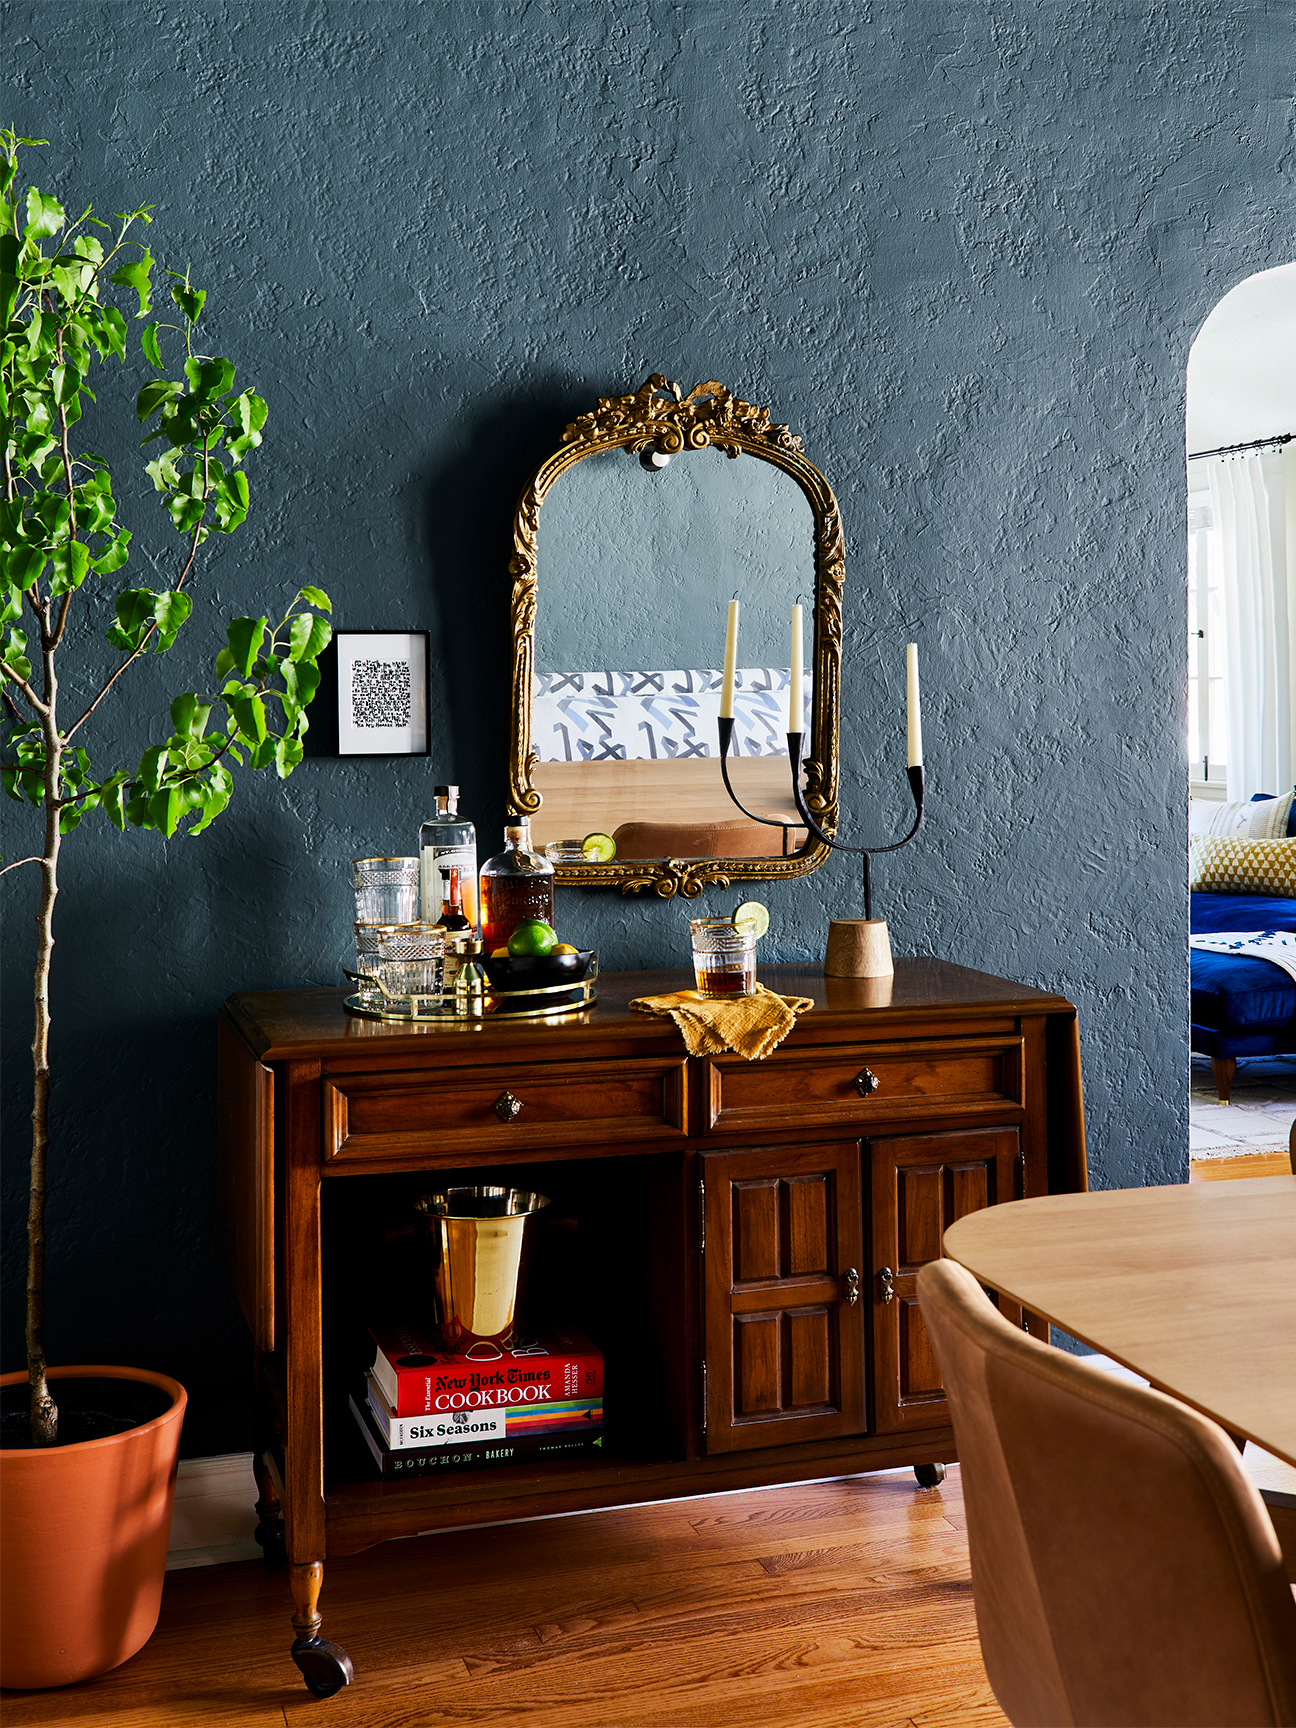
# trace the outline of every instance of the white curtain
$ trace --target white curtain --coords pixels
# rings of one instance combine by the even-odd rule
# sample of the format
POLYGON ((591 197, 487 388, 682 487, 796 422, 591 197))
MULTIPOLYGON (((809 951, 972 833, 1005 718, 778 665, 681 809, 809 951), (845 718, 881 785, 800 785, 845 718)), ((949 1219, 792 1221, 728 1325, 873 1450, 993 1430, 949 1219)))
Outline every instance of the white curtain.
POLYGON ((1296 576, 1296 446, 1289 444, 1278 450, 1259 451, 1209 462, 1209 478, 1216 528, 1222 543, 1229 728, 1227 775, 1229 801, 1247 800, 1256 792, 1280 794, 1291 789, 1296 771, 1296 741, 1293 737, 1292 673, 1296 663, 1296 605, 1289 591, 1289 572, 1296 576))

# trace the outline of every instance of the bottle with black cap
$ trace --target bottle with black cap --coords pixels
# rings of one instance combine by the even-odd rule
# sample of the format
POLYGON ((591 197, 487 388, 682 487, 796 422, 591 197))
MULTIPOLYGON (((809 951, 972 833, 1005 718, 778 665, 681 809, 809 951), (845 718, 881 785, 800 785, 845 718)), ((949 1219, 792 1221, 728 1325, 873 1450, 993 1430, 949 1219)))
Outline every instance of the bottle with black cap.
POLYGON ((422 917, 425 922, 438 924, 449 910, 450 883, 457 880, 461 901, 459 909, 473 935, 479 932, 477 853, 474 824, 458 815, 458 786, 442 785, 435 787, 436 815, 421 826, 419 835, 422 917))

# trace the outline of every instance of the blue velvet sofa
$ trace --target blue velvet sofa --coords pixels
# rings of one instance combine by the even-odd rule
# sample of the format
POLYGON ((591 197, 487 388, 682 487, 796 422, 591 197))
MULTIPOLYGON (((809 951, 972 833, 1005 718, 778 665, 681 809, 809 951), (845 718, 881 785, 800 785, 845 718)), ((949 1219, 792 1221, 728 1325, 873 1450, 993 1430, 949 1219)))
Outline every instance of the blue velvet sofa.
MULTIPOLYGON (((1296 1053, 1296 983, 1281 968, 1265 960, 1195 951, 1191 953, 1191 1051, 1209 1056, 1222 1103, 1228 1101, 1239 1057, 1296 1053)), ((1296 899, 1196 891, 1191 894, 1191 933, 1276 929, 1296 931, 1296 899)))
MULTIPOLYGON (((1263 960, 1191 951, 1191 1051, 1210 1057, 1221 1102, 1228 1102, 1238 1058, 1296 1053, 1296 983, 1280 967, 1263 960)), ((1256 894, 1234 894, 1199 891, 1190 894, 1190 927, 1192 935, 1231 931, 1296 930, 1296 899, 1256 894)), ((1294 803, 1287 825, 1288 838, 1296 837, 1296 807, 1294 803)), ((1256 794, 1253 803, 1272 795, 1256 794)))

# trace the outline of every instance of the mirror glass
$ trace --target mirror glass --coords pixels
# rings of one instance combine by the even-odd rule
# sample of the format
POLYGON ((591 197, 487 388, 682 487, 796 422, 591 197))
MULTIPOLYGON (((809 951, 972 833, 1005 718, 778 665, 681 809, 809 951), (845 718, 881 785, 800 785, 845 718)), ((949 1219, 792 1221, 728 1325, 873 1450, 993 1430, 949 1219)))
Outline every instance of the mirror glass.
POLYGON ((798 814, 786 737, 800 733, 803 806, 829 834, 836 822, 838 710, 844 553, 840 514, 829 483, 803 453, 799 436, 713 379, 685 391, 658 373, 629 395, 605 397, 571 424, 523 489, 513 522, 511 733, 508 810, 530 819, 533 841, 552 858, 560 881, 692 897, 709 885, 800 876, 821 866, 830 846, 808 835, 798 814), (734 798, 725 787, 719 719, 730 608, 737 597, 739 618, 727 767, 734 798), (790 713, 791 666, 800 663, 803 692, 794 726, 790 713), (798 659, 792 657, 793 608, 803 611, 798 659))
POLYGON ((779 467, 745 453, 734 458, 713 446, 676 452, 665 467, 648 468, 626 447, 597 451, 561 473, 545 499, 537 543, 537 586, 530 739, 537 758, 531 780, 544 801, 531 820, 537 845, 576 841, 595 831, 614 837, 618 859, 713 856, 719 839, 732 857, 787 856, 805 841, 792 798, 787 750, 791 609, 798 600, 805 606, 805 703, 801 729, 809 731, 812 687, 810 631, 815 579, 813 511, 799 484, 779 467), (787 828, 751 825, 729 798, 721 778, 717 729, 728 604, 737 595, 740 609, 730 777, 746 808, 787 828))

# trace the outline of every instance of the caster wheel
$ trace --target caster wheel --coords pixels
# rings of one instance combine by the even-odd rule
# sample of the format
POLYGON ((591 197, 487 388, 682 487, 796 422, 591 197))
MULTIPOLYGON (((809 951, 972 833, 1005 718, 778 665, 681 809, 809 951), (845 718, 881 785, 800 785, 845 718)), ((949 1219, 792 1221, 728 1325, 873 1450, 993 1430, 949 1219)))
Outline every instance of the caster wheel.
POLYGON ((920 1487, 928 1488, 937 1486, 945 1479, 946 1469, 943 1463, 938 1462, 918 1465, 914 1467, 915 1478, 920 1487))
POLYGON ((308 1690, 316 1697, 330 1697, 353 1680, 353 1669, 351 1661, 345 1650, 335 1643, 321 1639, 299 1640, 291 1646, 291 1655, 302 1673, 308 1690))

